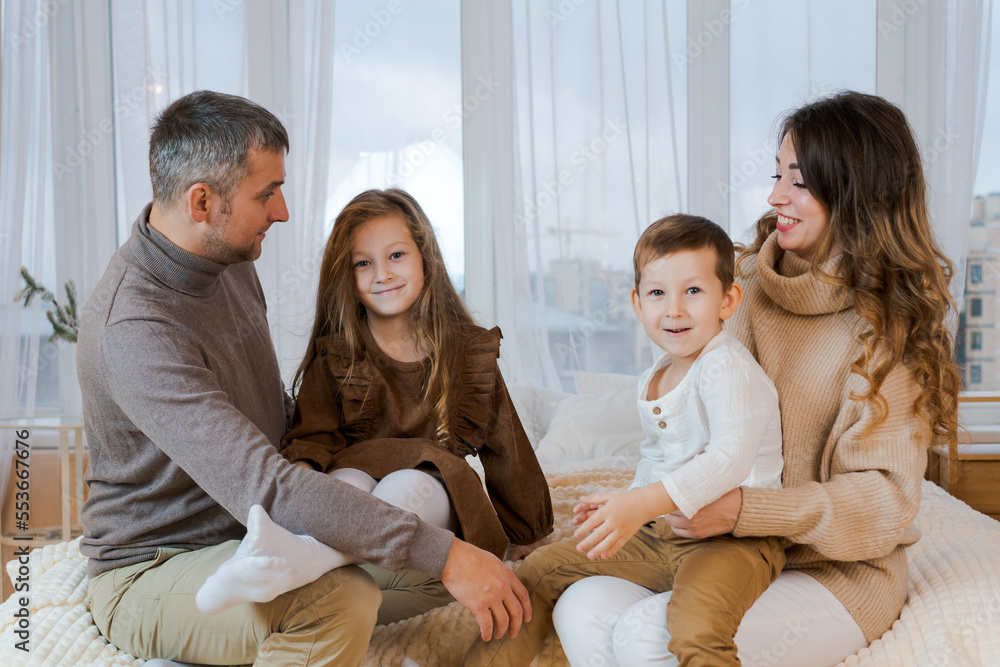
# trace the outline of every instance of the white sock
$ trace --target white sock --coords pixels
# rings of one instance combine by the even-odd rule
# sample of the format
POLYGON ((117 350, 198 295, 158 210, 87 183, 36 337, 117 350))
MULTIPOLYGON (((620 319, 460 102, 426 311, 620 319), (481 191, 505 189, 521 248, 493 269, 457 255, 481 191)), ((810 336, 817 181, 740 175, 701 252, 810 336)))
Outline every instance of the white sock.
POLYGON ((233 556, 219 567, 206 581, 196 595, 196 605, 204 614, 218 614, 246 602, 268 602, 283 593, 310 583, 326 572, 355 561, 310 536, 295 535, 273 522, 260 505, 254 505, 249 512, 246 536, 233 556))
MULTIPOLYGON (((200 588, 196 597, 196 605, 204 614, 218 614, 247 602, 268 602, 281 594, 312 582, 329 570, 361 561, 320 542, 313 537, 295 535, 272 521, 261 505, 254 505, 249 512, 246 536, 233 556, 219 567, 200 588)), ((457 519, 443 484, 431 475, 417 470, 402 470, 391 473, 378 483, 366 473, 352 469, 338 469, 330 474, 394 505, 414 513, 425 522, 455 531, 457 527, 457 519)))

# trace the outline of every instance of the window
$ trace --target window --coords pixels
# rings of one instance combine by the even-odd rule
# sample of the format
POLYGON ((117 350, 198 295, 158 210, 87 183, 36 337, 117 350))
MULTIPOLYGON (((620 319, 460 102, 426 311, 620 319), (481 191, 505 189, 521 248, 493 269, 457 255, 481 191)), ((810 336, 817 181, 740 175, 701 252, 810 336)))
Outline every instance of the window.
POLYGON ((1000 391, 1000 358, 993 362, 994 352, 1000 345, 996 327, 1000 324, 997 317, 996 296, 1000 287, 1000 153, 994 149, 1000 142, 1000 43, 997 36, 1000 31, 1000 12, 994 7, 990 40, 988 86, 981 147, 974 188, 974 197, 968 234, 967 277, 963 302, 960 306, 960 325, 956 343, 956 361, 962 368, 964 378, 979 391, 1000 391), (969 350, 986 350, 986 355, 978 355, 974 363, 967 358, 963 343, 967 342, 969 350), (977 330, 969 332, 963 329, 967 325, 975 326, 977 330), (982 318, 974 323, 971 318, 982 318))
POLYGON ((524 255, 530 287, 508 282, 517 299, 544 330, 553 367, 550 377, 572 392, 575 371, 639 374, 654 358, 630 305, 633 247, 642 230, 661 216, 686 209, 687 173, 687 77, 689 60, 685 3, 562 3, 554 14, 555 3, 513 3, 514 82, 518 106, 515 132, 517 172, 524 203, 523 225, 524 255))
POLYGON ((729 206, 729 232, 734 241, 750 241, 754 222, 769 209, 766 199, 771 190, 775 161, 775 120, 781 113, 844 88, 876 94, 876 70, 877 32, 871 28, 877 21, 876 3, 859 0, 837 3, 802 2, 787 0, 752 3, 745 0, 731 0, 730 5, 729 164, 728 185, 724 194, 729 206), (762 35, 773 34, 776 25, 785 26, 780 39, 761 39, 762 35))
POLYGON ((433 224, 450 276, 460 290, 465 283, 462 129, 464 115, 476 111, 477 98, 462 99, 459 0, 424 3, 387 4, 382 0, 336 3, 333 81, 333 117, 340 120, 331 135, 329 195, 327 199, 327 231, 331 230, 335 217, 351 198, 368 188, 402 188, 414 196, 433 224))

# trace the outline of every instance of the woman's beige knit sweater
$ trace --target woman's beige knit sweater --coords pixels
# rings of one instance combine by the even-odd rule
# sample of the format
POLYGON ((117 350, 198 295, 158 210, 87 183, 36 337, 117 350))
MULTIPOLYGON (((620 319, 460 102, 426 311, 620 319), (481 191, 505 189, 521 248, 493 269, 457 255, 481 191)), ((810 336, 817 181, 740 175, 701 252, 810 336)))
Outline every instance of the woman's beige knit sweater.
MULTIPOLYGON (((726 328, 747 346, 777 386, 782 419, 784 469, 782 489, 743 488, 743 505, 734 534, 738 536, 781 536, 789 540, 787 568, 807 572, 834 593, 856 620, 869 642, 881 636, 898 617, 907 595, 907 563, 904 549, 920 536, 911 524, 917 511, 930 436, 929 426, 913 414, 913 403, 919 389, 909 370, 900 364, 890 372, 880 391, 888 406, 887 419, 865 438, 862 433, 875 417, 873 405, 850 399, 865 393, 869 384, 849 368, 860 352, 851 329, 865 325, 843 290, 814 278, 809 271, 810 263, 778 247, 776 234, 770 235, 758 255, 742 262, 744 300, 726 328)), ((823 268, 832 272, 836 258, 823 268)))

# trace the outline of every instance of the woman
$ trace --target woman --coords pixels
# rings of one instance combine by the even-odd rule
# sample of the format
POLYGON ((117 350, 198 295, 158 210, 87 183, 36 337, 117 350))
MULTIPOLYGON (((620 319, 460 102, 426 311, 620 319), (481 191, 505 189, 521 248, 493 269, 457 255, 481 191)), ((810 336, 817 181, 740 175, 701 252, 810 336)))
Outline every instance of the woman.
MULTIPOLYGON (((953 270, 930 232, 922 167, 914 137, 901 110, 879 97, 849 91, 802 107, 786 117, 781 127, 774 188, 767 202, 774 208, 757 222, 755 242, 740 251, 738 274, 746 298, 726 328, 748 347, 777 386, 782 417, 784 469, 783 489, 736 489, 690 518, 671 514, 670 525, 682 537, 700 538, 731 532, 738 536, 780 536, 786 539, 787 568, 746 614, 735 639, 745 665, 833 665, 883 634, 898 617, 907 595, 906 547, 920 536, 913 526, 930 439, 956 433, 959 374, 952 360, 952 339, 945 322, 951 303, 947 286, 953 270)), ((590 664, 596 654, 620 665, 670 664, 665 623, 669 593, 658 595, 622 580, 604 577, 573 584, 555 608, 555 626, 572 665, 590 664)))

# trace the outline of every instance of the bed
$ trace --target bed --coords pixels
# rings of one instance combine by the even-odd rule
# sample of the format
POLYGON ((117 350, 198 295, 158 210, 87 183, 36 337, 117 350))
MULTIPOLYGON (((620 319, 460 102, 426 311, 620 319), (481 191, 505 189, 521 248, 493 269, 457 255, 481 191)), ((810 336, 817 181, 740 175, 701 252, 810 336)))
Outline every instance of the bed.
MULTIPOLYGON (((910 564, 909 596, 900 618, 885 635, 841 664, 847 667, 905 665, 1000 666, 1000 523, 969 508, 930 482, 924 482, 922 499, 916 523, 924 535, 907 553, 910 564)), ((639 427, 634 407, 634 379, 581 373, 577 378, 579 393, 573 395, 522 386, 511 386, 511 393, 528 434, 545 469, 552 495, 557 524, 552 540, 566 539, 571 533, 571 506, 585 492, 627 487, 636 459, 639 427)), ((79 666, 140 665, 144 662, 117 649, 101 637, 85 605, 85 563, 76 540, 43 547, 31 553, 31 653, 15 649, 17 600, 11 598, 0 605, 0 665, 79 666)), ((456 602, 407 621, 375 628, 364 666, 399 665, 406 656, 425 667, 459 665, 463 654, 479 630, 471 615, 456 602)), ((567 664, 554 634, 533 662, 536 667, 555 667, 567 664)), ((6 566, 16 571, 16 561, 6 566)))

